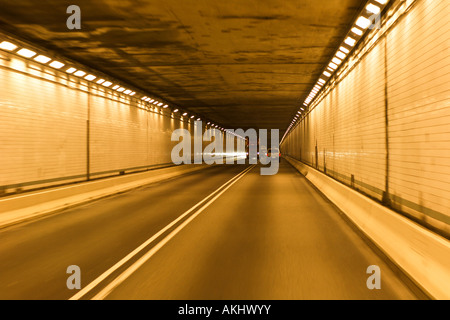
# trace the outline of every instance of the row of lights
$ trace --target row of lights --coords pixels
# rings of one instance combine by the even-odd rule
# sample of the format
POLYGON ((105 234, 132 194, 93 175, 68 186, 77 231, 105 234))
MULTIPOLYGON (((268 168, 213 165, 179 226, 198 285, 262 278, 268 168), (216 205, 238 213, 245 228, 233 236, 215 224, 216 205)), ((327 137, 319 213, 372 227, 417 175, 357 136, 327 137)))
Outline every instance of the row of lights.
MULTIPOLYGON (((40 54, 30 49, 21 47, 18 45, 6 40, 0 43, 0 48, 6 51, 15 53, 25 58, 32 59, 35 61, 59 70, 65 67, 65 73, 72 74, 78 77, 82 77, 88 81, 94 81, 98 84, 116 91, 133 97, 137 92, 126 88, 107 80, 88 73, 71 66, 66 66, 66 64, 57 60, 55 60, 45 55, 40 54)), ((161 107, 165 109, 169 107, 169 105, 152 98, 144 96, 140 99, 151 105, 157 107, 161 107)), ((235 134, 234 133, 208 121, 207 125, 222 131, 226 131, 231 134, 235 134)), ((183 112, 182 117, 188 117, 188 112, 183 112)), ((178 109, 174 109, 173 113, 182 112, 178 109)), ((194 119, 196 115, 191 115, 189 119, 194 119)), ((202 120, 198 116, 197 121, 202 120)))
POLYGON ((286 135, 300 118, 305 110, 304 107, 308 107, 320 91, 347 56, 358 41, 373 22, 369 19, 371 15, 376 15, 380 14, 383 8, 388 2, 390 0, 373 0, 368 3, 365 8, 367 10, 359 16, 343 43, 338 50, 317 82, 304 102, 303 105, 294 117, 293 121, 286 131, 286 135))
MULTIPOLYGON (((0 42, 0 49, 2 49, 10 52, 14 52, 19 55, 26 58, 31 59, 42 64, 47 65, 51 67, 59 70, 66 66, 65 73, 71 74, 89 81, 94 81, 98 84, 102 85, 106 87, 111 87, 113 83, 102 78, 98 79, 98 77, 92 74, 90 74, 82 70, 77 69, 73 67, 67 67, 65 63, 53 59, 45 55, 39 54, 32 50, 25 48, 19 48, 19 46, 11 42, 7 41, 0 42)), ((133 96, 137 93, 133 90, 127 89, 119 85, 115 85, 111 88, 118 92, 133 96)))

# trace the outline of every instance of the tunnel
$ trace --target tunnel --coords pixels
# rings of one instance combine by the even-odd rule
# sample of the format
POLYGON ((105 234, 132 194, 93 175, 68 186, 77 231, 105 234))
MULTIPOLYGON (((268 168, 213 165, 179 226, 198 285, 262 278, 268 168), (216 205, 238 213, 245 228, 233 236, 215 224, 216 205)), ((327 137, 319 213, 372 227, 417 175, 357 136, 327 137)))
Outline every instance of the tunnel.
POLYGON ((171 307, 174 315, 230 316, 235 315, 276 315, 275 300, 448 300, 450 296, 450 111, 449 1, 445 0, 252 0, 206 1, 194 0, 0 1, 0 300, 116 300, 179 301, 171 307), (248 301, 230 305, 224 301, 248 301), (205 301, 215 301, 210 310, 205 301))

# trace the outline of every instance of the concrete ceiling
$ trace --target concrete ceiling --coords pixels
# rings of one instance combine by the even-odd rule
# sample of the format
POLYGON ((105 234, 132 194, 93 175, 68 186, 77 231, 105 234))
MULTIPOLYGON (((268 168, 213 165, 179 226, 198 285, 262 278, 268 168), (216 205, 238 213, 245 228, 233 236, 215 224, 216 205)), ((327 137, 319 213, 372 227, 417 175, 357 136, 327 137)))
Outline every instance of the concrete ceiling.
POLYGON ((0 28, 56 51, 61 54, 116 77, 185 109, 208 118, 229 128, 273 128, 286 129, 311 88, 337 48, 364 4, 365 0, 135 0, 39 0, 27 0, 13 1, 0 0, 0 28), (68 30, 66 8, 74 3, 81 8, 82 30, 68 30))

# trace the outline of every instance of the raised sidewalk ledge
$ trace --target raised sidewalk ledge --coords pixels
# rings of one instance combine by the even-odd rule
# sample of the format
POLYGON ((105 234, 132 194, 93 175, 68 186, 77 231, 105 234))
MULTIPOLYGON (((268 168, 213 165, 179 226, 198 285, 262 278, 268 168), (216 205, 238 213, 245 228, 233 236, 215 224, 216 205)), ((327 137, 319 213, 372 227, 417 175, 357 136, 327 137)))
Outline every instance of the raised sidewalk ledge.
POLYGON ((205 164, 199 165, 190 164, 154 170, 141 173, 137 173, 116 177, 87 182, 78 183, 73 185, 48 189, 29 193, 10 196, 0 199, 0 227, 6 226, 41 216, 56 211, 64 209, 86 202, 129 190, 148 184, 161 181, 187 173, 193 172, 204 169, 211 166, 205 164))
POLYGON ((285 156, 285 159, 299 171, 331 201, 367 236, 399 267, 419 286, 433 298, 441 300, 450 300, 450 241, 432 232, 399 214, 391 210, 337 181, 291 157, 285 156))

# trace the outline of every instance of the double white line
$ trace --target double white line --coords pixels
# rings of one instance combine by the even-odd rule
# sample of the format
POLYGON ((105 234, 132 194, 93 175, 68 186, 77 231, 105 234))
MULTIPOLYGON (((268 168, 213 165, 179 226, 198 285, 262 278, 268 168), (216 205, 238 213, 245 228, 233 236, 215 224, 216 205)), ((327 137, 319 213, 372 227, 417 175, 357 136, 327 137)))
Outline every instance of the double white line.
POLYGON ((193 212, 193 214, 146 253, 123 272, 92 298, 94 300, 104 299, 108 294, 118 286, 157 252, 169 241, 196 217, 239 180, 247 173, 255 167, 254 164, 235 176, 198 203, 185 212, 126 256, 69 299, 70 300, 78 300, 88 293, 114 272, 121 267, 145 248, 184 218, 193 212))

